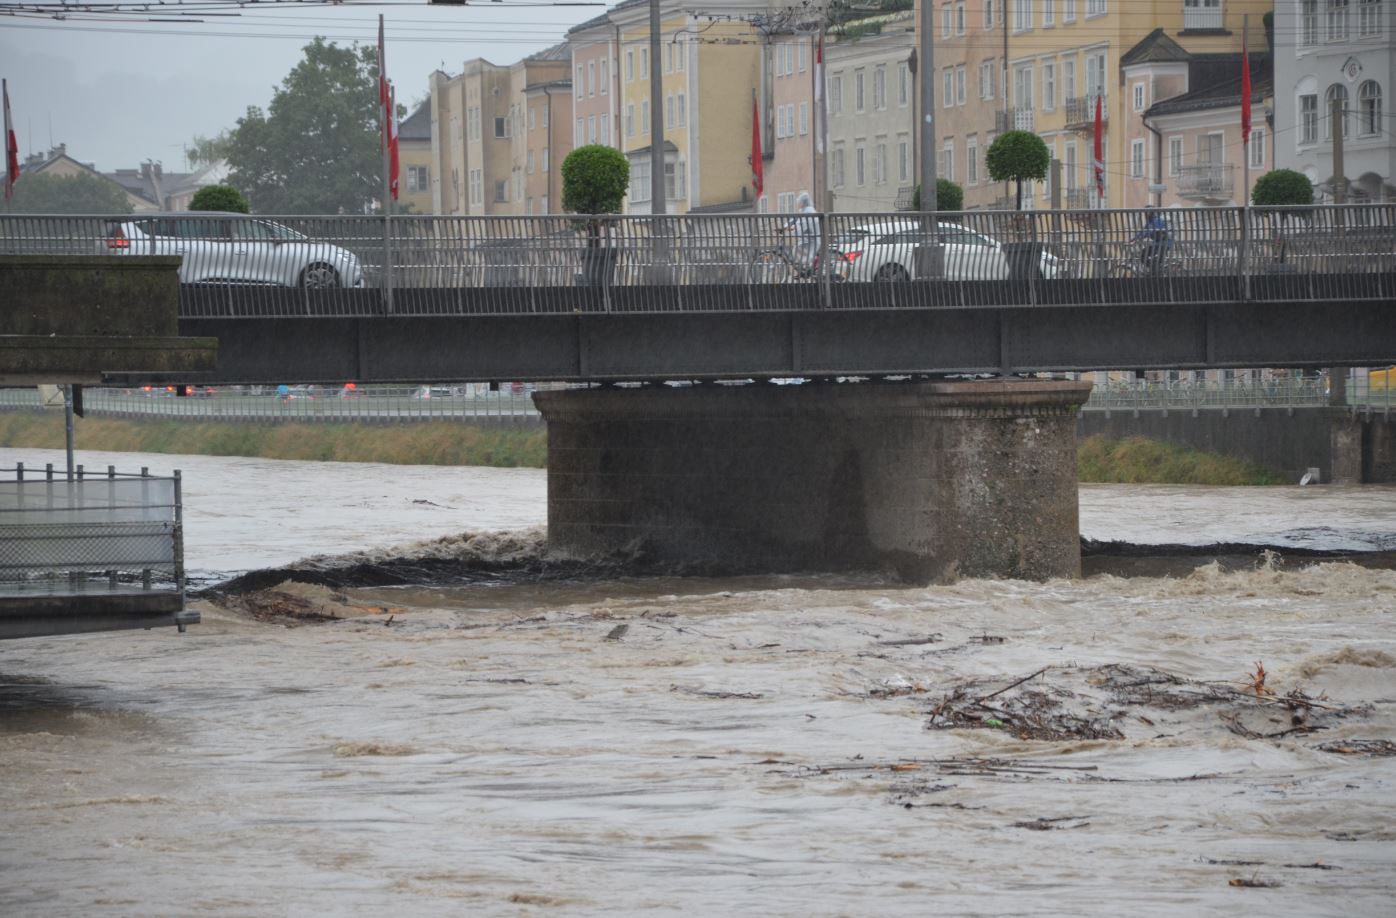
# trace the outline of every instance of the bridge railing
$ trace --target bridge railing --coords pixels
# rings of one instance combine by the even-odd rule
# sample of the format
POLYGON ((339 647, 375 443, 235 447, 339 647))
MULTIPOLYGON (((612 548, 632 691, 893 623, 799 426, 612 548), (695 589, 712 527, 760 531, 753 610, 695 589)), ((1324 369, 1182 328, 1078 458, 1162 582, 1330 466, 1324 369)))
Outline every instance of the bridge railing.
POLYGON ((939 214, 934 226, 915 212, 797 215, 786 214, 487 217, 401 216, 241 216, 198 214, 51 217, 0 214, 0 254, 181 255, 181 314, 187 317, 281 317, 333 315, 543 314, 893 308, 934 306, 983 307, 1345 299, 1396 300, 1396 204, 1370 204, 1297 208, 1200 208, 1164 210, 977 211, 939 214), (1149 227, 1156 214, 1165 226, 1149 227))

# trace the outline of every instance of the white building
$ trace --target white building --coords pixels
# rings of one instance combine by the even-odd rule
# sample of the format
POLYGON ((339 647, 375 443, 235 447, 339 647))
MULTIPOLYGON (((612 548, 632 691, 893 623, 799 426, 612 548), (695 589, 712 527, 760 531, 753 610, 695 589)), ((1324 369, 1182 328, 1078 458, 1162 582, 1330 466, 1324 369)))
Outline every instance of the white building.
POLYGON ((1339 125, 1344 139, 1344 164, 1348 201, 1396 201, 1396 120, 1392 116, 1393 77, 1396 73, 1396 0, 1277 0, 1274 17, 1275 51, 1275 166, 1297 170, 1311 178, 1319 200, 1332 200, 1334 187, 1332 102, 1337 99, 1345 113, 1339 125))

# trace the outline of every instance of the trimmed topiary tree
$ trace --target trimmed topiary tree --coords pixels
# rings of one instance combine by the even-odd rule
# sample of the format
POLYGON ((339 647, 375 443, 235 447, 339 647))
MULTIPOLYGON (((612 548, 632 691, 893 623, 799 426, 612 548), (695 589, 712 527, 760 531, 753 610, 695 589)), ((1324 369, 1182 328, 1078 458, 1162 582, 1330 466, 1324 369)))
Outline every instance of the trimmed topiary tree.
POLYGON ((1017 209, 1022 210, 1022 181, 1045 179, 1050 163, 1051 155, 1044 141, 1035 134, 1020 129, 1000 134, 988 148, 985 161, 990 178, 995 181, 1015 181, 1017 189, 1017 209))
MULTIPOLYGON (((957 212, 963 210, 963 190, 961 186, 945 178, 938 178, 936 184, 936 206, 938 211, 957 212)), ((921 210, 921 187, 918 183, 913 194, 912 205, 912 210, 921 210)))
MULTIPOLYGON (((618 213, 628 189, 629 165, 625 156, 613 147, 594 144, 575 148, 562 163, 563 206, 566 211, 586 215, 618 213)), ((610 286, 617 251, 610 247, 601 248, 602 220, 586 220, 587 246, 582 256, 583 272, 581 282, 586 286, 610 286)))
POLYGON ((1313 188, 1308 178, 1298 171, 1287 169, 1276 169, 1261 176, 1255 181, 1252 193, 1252 203, 1261 206, 1307 205, 1313 204, 1313 188))
POLYGON ((207 211, 232 212, 246 214, 250 213, 249 200, 239 191, 230 185, 220 184, 201 187, 194 195, 189 206, 190 211, 207 211))

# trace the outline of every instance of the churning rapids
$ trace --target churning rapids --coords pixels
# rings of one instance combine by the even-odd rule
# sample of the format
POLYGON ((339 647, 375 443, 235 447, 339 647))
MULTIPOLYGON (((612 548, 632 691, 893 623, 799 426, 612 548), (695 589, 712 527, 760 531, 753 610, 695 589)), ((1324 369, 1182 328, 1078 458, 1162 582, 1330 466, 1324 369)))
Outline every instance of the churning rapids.
MULTIPOLYGON (((196 600, 204 624, 190 628, 0 643, 0 915, 693 915, 1390 915, 1396 886, 1396 488, 1082 486, 1081 528, 1091 550, 1085 579, 1042 584, 979 580, 915 588, 871 575, 710 578, 557 568, 542 555, 546 476, 538 470, 378 466, 182 456, 83 453, 87 465, 185 472, 187 562, 202 587, 252 574, 196 600)), ((0 466, 63 461, 55 452, 4 449, 0 466)))

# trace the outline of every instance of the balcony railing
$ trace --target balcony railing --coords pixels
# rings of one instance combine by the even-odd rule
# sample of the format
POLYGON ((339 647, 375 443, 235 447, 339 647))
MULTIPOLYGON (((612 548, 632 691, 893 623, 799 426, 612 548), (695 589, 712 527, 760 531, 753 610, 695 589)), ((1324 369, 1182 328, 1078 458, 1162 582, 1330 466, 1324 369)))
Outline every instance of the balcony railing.
POLYGON ((1185 3, 1184 12, 1184 30, 1219 30, 1223 28, 1223 22, 1224 10, 1220 0, 1214 0, 1210 6, 1203 0, 1189 0, 1185 3))
POLYGON ((1030 108, 1011 108, 1006 110, 1002 110, 995 113, 995 131, 1001 133, 1014 130, 1034 131, 1034 110, 1030 108))
POLYGON ((1075 130, 1092 126, 1095 116, 1097 98, 1101 99, 1102 122, 1108 121, 1108 100, 1104 93, 1091 93, 1084 96, 1067 97, 1065 107, 1067 128, 1075 130))
POLYGON ((1066 190, 1064 203, 1067 209, 1075 209, 1080 210, 1089 209, 1092 205, 1090 190, 1087 188, 1073 188, 1066 190))
POLYGON ((1228 199, 1233 193, 1233 164, 1206 163, 1180 167, 1177 176, 1177 189, 1180 196, 1188 200, 1228 199))

